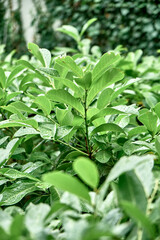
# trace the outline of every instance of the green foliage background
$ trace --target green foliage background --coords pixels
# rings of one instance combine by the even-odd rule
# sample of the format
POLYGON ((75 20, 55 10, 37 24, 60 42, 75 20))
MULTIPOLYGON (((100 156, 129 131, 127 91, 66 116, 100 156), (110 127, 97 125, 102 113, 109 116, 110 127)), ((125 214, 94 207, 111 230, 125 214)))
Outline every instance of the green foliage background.
MULTIPOLYGON (((156 55, 157 50, 160 48, 160 21, 159 17, 160 13, 160 4, 159 0, 136 0, 138 1, 130 0, 85 0, 81 1, 75 0, 46 0, 42 1, 33 0, 36 11, 35 15, 33 18, 32 25, 36 26, 35 41, 40 46, 51 50, 56 46, 64 46, 73 47, 75 43, 68 37, 53 30, 53 24, 57 21, 59 21, 60 25, 73 25, 79 30, 84 24, 88 20, 96 16, 97 21, 94 25, 90 27, 86 33, 86 37, 91 39, 93 45, 99 45, 102 51, 104 52, 115 47, 120 44, 128 48, 129 51, 133 51, 137 49, 142 49, 145 54, 152 54, 156 55), (43 5, 42 2, 44 2, 45 6, 43 5)), ((1 43, 7 43, 7 52, 24 44, 23 32, 22 30, 20 16, 18 13, 20 10, 20 6, 12 16, 12 19, 5 19, 4 12, 5 10, 3 6, 5 1, 1 0, 0 15, 1 20, 0 29, 0 39, 1 43), (14 26, 18 26, 18 32, 14 36, 16 40, 12 38, 10 29, 14 26), (7 24, 7 40, 3 35, 5 30, 7 24)), ((17 51, 22 53, 24 47, 18 47, 17 51)), ((21 3, 21 0, 19 0, 19 7, 21 3)))

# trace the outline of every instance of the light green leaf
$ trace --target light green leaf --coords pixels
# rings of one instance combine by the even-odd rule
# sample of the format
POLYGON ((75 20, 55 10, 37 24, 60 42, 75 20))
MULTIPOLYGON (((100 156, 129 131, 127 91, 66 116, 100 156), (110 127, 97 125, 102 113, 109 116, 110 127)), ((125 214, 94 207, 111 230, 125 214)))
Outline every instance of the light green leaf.
POLYGON ((149 132, 151 132, 154 136, 157 131, 157 123, 158 119, 157 115, 156 115, 153 113, 148 111, 148 112, 143 113, 143 114, 138 117, 139 121, 143 123, 145 125, 149 132))
POLYGON ((83 184, 78 180, 76 178, 69 175, 65 173, 56 171, 54 172, 43 175, 43 179, 44 181, 53 185, 57 188, 58 188, 64 191, 67 191, 78 196, 79 197, 90 202, 90 198, 88 190, 85 186, 84 184, 83 184))
POLYGON ((108 86, 109 86, 114 83, 122 79, 124 76, 123 72, 115 68, 113 68, 108 70, 107 70, 98 81, 93 84, 92 85, 92 86, 88 93, 87 101, 87 105, 89 105, 96 95, 102 90, 108 86))
POLYGON ((45 65, 43 66, 47 67, 50 67, 51 59, 51 54, 49 50, 42 48, 39 49, 39 50, 43 58, 45 65))
POLYGON ((160 102, 156 104, 155 108, 154 108, 156 113, 160 120, 160 102))
POLYGON ((80 36, 76 28, 72 26, 68 25, 64 25, 60 28, 57 28, 56 30, 66 34, 73 38, 75 41, 79 42, 80 40, 80 36))
POLYGON ((147 154, 149 155, 139 156, 134 155, 127 157, 125 156, 120 159, 114 166, 111 170, 108 176, 107 181, 108 182, 110 182, 114 180, 120 176, 122 174, 129 171, 136 169, 136 167, 139 167, 139 165, 144 164, 149 161, 151 161, 153 162, 155 157, 156 156, 152 155, 147 154))
POLYGON ((1 107, 1 108, 6 110, 7 111, 8 111, 14 114, 18 114, 16 115, 21 119, 25 120, 26 119, 20 111, 15 107, 10 104, 10 105, 2 107, 4 106, 1 107))
POLYGON ((29 193, 33 192, 34 191, 38 189, 35 186, 35 180, 34 182, 30 180, 26 179, 28 180, 24 180, 18 181, 10 186, 5 188, 2 192, 2 196, 3 196, 1 201, 0 202, 0 203, 2 206, 13 205, 17 203, 25 196, 29 193))
POLYGON ((141 226, 147 233, 151 239, 155 239, 155 231, 154 226, 150 221, 145 215, 143 212, 138 209, 138 207, 131 203, 127 201, 122 201, 121 204, 124 210, 127 214, 128 215, 139 225, 140 224, 141 226))
POLYGON ((108 69, 111 65, 116 63, 117 61, 121 59, 120 55, 118 54, 116 54, 112 52, 110 53, 106 53, 101 57, 99 61, 96 65, 93 70, 93 82, 96 82, 108 69))
POLYGON ((9 168, 4 168, 0 169, 0 175, 4 176, 10 179, 13 179, 26 178, 36 181, 40 181, 40 180, 27 173, 21 172, 15 169, 9 168))
POLYGON ((42 203, 35 205, 31 203, 27 208, 25 219, 25 224, 29 232, 32 237, 32 239, 39 240, 45 239, 47 234, 46 232, 45 223, 45 218, 46 220, 48 213, 49 215, 50 208, 51 207, 47 204, 42 203))
POLYGON ((61 66, 66 68, 70 71, 74 73, 77 77, 81 78, 83 77, 83 73, 82 69, 78 66, 70 56, 65 56, 67 57, 62 57, 57 59, 56 62, 57 63, 61 66))
POLYGON ((106 163, 110 160, 111 156, 111 155, 110 151, 106 150, 101 150, 97 153, 96 153, 95 157, 98 162, 102 163, 106 163))
POLYGON ((84 113, 84 109, 82 104, 74 97, 68 92, 67 91, 62 89, 57 89, 59 90, 50 90, 46 95, 50 100, 59 102, 70 105, 70 106, 74 108, 83 115, 84 113))
POLYGON ((103 117, 109 115, 119 114, 124 113, 122 111, 109 107, 106 108, 101 110, 96 114, 91 117, 90 121, 94 121, 95 119, 103 117))
POLYGON ((147 132, 147 130, 145 126, 139 126, 137 127, 136 127, 132 129, 128 132, 128 136, 129 138, 135 135, 136 135, 147 132))
POLYGON ((72 126, 73 118, 74 117, 72 113, 69 109, 64 109, 56 108, 56 117, 61 126, 72 126))
POLYGON ((33 43, 28 43, 28 50, 41 62, 44 67, 45 67, 45 62, 43 58, 43 56, 41 52, 39 47, 37 47, 39 46, 33 43))
POLYGON ((111 96, 114 91, 112 90, 114 89, 108 88, 104 90, 103 90, 100 95, 98 99, 97 104, 98 109, 102 109, 106 107, 110 102, 111 96))
POLYGON ((24 103, 19 101, 16 101, 12 103, 8 106, 13 106, 19 110, 23 112, 31 113, 35 114, 37 113, 25 104, 24 103))
POLYGON ((16 138, 14 139, 13 139, 7 144, 6 149, 2 149, 1 147, 0 152, 0 166, 1 166, 6 162, 7 162, 14 152, 20 143, 21 141, 21 139, 16 138))
POLYGON ((11 120, 5 120, 0 122, 0 128, 15 127, 31 127, 31 126, 36 129, 38 128, 38 123, 33 119, 29 119, 25 120, 15 120, 17 121, 11 120))
POLYGON ((91 136, 97 133, 102 132, 111 131, 115 132, 119 132, 124 133, 124 130, 120 127, 117 125, 113 123, 106 123, 104 124, 103 124, 97 127, 91 132, 91 136))
POLYGON ((20 66, 22 65, 18 66, 12 71, 7 79, 6 84, 6 88, 10 86, 10 85, 14 79, 16 77, 20 75, 20 73, 21 75, 25 68, 23 67, 25 66, 20 66))
POLYGON ((43 96, 39 96, 37 97, 36 97, 34 102, 38 105, 41 110, 42 108, 42 110, 47 117, 50 113, 52 108, 51 103, 47 97, 43 96))
POLYGON ((88 74, 87 72, 83 78, 75 78, 76 83, 80 86, 87 90, 90 88, 92 81, 92 76, 91 72, 88 72, 88 74))
POLYGON ((73 168, 80 178, 88 185, 92 188, 95 189, 97 188, 99 181, 99 175, 97 167, 92 161, 87 158, 83 157, 79 157, 79 158, 75 160, 73 164, 73 168))
POLYGON ((156 150, 159 156, 160 156, 160 136, 157 136, 155 140, 155 144, 156 150))
POLYGON ((6 82, 6 78, 4 70, 1 68, 0 69, 0 83, 3 89, 5 88, 6 82))
POLYGON ((84 26, 82 28, 80 35, 82 37, 84 33, 89 27, 89 26, 97 20, 97 18, 93 18, 89 20, 84 24, 84 26))

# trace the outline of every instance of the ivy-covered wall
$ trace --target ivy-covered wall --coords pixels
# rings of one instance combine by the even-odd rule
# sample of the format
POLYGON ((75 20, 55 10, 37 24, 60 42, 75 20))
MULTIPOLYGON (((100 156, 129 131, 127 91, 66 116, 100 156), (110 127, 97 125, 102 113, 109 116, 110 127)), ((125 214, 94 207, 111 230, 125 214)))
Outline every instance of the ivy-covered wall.
MULTIPOLYGON (((63 25, 69 24, 74 26, 79 30, 87 20, 96 17, 97 21, 86 31, 86 37, 91 39, 93 45, 99 45, 104 52, 115 47, 120 44, 127 48, 130 51, 138 49, 142 49, 145 54, 156 54, 158 49, 160 49, 160 0, 83 0, 32 0, 35 8, 35 14, 32 18, 32 25, 34 26, 35 30, 34 42, 38 44, 42 47, 45 47, 51 50, 56 46, 63 46, 74 47, 74 42, 67 36, 53 30, 53 26, 57 23, 63 25)), ((24 43, 23 38, 23 32, 20 25, 18 35, 14 34, 15 40, 8 38, 9 47, 7 47, 7 51, 16 47, 19 52, 20 50, 18 46, 24 43), (16 40, 19 35, 20 41, 16 40)), ((4 25, 1 20, 0 29, 0 39, 2 39, 1 33, 4 33, 4 25)), ((3 17, 3 8, 1 8, 1 17, 3 17)), ((17 19, 17 12, 14 16, 15 20, 17 19)), ((3 38, 2 44, 6 37, 3 38)), ((19 4, 22 0, 18 0, 19 4)), ((8 34, 12 35, 10 31, 8 34)), ((17 21, 21 24, 21 21, 17 21)), ((4 1, 1 0, 0 3, 4 1)))

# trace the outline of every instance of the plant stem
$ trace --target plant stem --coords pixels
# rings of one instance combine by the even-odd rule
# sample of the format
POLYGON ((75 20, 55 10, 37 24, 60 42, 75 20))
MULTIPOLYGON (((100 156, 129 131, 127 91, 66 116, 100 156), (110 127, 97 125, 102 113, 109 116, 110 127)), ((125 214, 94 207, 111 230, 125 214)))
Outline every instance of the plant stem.
POLYGON ((146 214, 149 215, 151 206, 152 203, 158 190, 159 182, 159 181, 157 178, 155 181, 155 185, 152 193, 151 196, 148 200, 147 210, 146 214))
POLYGON ((91 152, 89 142, 88 126, 87 119, 87 90, 85 90, 85 96, 84 103, 85 117, 84 116, 85 122, 85 132, 86 134, 85 139, 87 152, 90 159, 91 159, 91 152))
POLYGON ((53 139, 54 141, 59 142, 67 146, 68 146, 73 149, 83 154, 84 155, 88 155, 88 154, 78 149, 67 143, 57 139, 58 140, 53 139))

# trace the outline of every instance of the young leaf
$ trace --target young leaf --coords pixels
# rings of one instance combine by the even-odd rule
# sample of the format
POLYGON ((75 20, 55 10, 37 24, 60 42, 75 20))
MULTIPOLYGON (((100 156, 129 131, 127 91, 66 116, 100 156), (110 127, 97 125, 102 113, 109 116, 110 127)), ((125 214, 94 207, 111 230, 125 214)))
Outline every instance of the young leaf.
POLYGON ((28 43, 28 50, 41 62, 44 67, 45 67, 45 62, 43 58, 42 54, 38 46, 39 45, 37 45, 33 43, 28 43))
POLYGON ((87 101, 87 105, 89 105, 97 94, 102 90, 108 86, 109 86, 114 83, 122 79, 124 76, 123 72, 115 68, 112 68, 105 72, 102 76, 97 82, 93 83, 91 88, 88 93, 87 101))
POLYGON ((93 18, 89 20, 84 24, 84 26, 82 28, 80 35, 82 37, 84 33, 89 27, 89 26, 97 20, 97 18, 93 18))
POLYGON ((62 57, 57 59, 56 62, 57 63, 61 66, 68 69, 70 71, 74 73, 77 77, 82 78, 83 76, 83 72, 82 70, 75 62, 70 56, 65 56, 67 57, 62 57))
POLYGON ((14 79, 16 77, 20 75, 20 73, 21 75, 25 68, 23 67, 25 66, 20 66, 22 65, 18 66, 12 71, 7 79, 6 84, 6 88, 10 86, 10 85, 14 79))
POLYGON ((156 150, 159 156, 160 156, 160 136, 157 136, 155 140, 155 144, 156 150))
POLYGON ((105 117, 103 116, 118 114, 123 113, 123 111, 120 111, 116 109, 110 107, 106 107, 108 108, 105 108, 101 110, 96 114, 91 117, 90 121, 93 121, 98 118, 105 117))
POLYGON ((6 84, 6 78, 4 70, 1 68, 0 69, 0 84, 2 87, 2 89, 4 89, 6 84))
POLYGON ((57 28, 56 30, 66 34, 73 38, 76 42, 79 42, 80 40, 80 36, 76 28, 72 26, 68 25, 64 25, 60 28, 57 28))
POLYGON ((84 108, 82 104, 74 97, 68 92, 66 90, 60 89, 58 90, 50 90, 46 95, 51 101, 55 101, 70 105, 70 106, 74 108, 83 115, 84 113, 84 108))
POLYGON ((154 108, 156 113, 160 120, 160 102, 156 104, 155 108, 154 108))
POLYGON ((96 65, 93 70, 93 82, 96 82, 108 69, 111 65, 116 63, 121 58, 119 54, 116 54, 112 52, 110 53, 106 53, 101 57, 99 61, 96 65))
POLYGON ((36 97, 34 102, 41 108, 39 109, 43 109, 42 110, 47 117, 49 114, 50 114, 52 106, 51 107, 51 103, 47 97, 43 96, 39 96, 37 97, 36 97))
POLYGON ((124 133, 124 130, 120 127, 117 125, 113 123, 107 123, 103 124, 97 127, 91 132, 91 136, 99 132, 104 132, 108 131, 119 132, 124 133))
POLYGON ((98 99, 97 104, 98 109, 102 109, 106 107, 104 106, 106 106, 110 103, 110 99, 113 92, 115 92, 110 88, 106 88, 108 89, 103 90, 100 95, 98 99))
POLYGON ((39 49, 39 50, 43 58, 45 66, 44 64, 44 66, 49 68, 51 63, 51 54, 49 50, 42 48, 39 49))
POLYGON ((76 178, 62 172, 55 171, 55 172, 50 173, 43 175, 43 179, 44 181, 53 185, 57 188, 58 188, 64 191, 67 191, 78 196, 79 197, 90 202, 90 198, 89 193, 87 189, 84 184, 83 184, 78 180, 76 178))
POLYGON ((77 84, 87 90, 90 88, 92 81, 92 76, 91 72, 88 72, 88 74, 87 72, 83 78, 76 78, 75 80, 77 84))
POLYGON ((157 131, 157 123, 158 119, 157 115, 154 114, 154 113, 147 111, 149 112, 146 112, 142 114, 138 117, 139 121, 143 123, 145 125, 149 132, 151 132, 154 136, 157 131))
POLYGON ((73 166, 73 167, 75 171, 82 180, 88 185, 92 188, 95 189, 97 188, 99 181, 99 175, 98 170, 96 166, 92 161, 87 158, 83 157, 79 157, 78 159, 74 161, 73 166))

